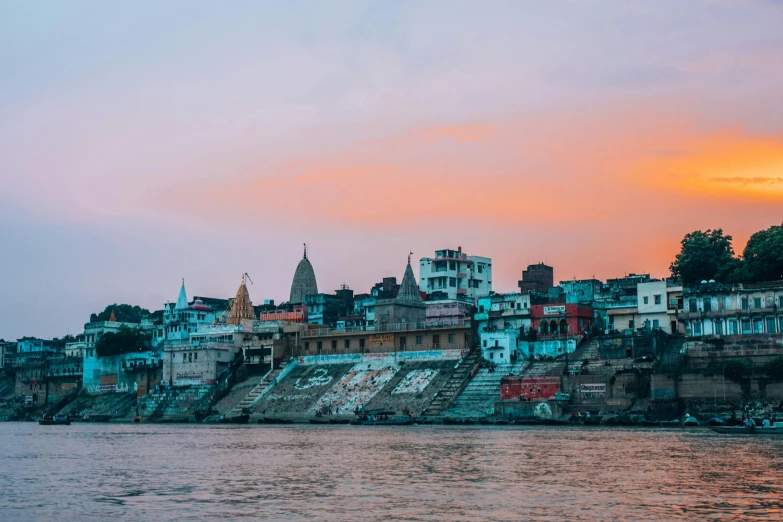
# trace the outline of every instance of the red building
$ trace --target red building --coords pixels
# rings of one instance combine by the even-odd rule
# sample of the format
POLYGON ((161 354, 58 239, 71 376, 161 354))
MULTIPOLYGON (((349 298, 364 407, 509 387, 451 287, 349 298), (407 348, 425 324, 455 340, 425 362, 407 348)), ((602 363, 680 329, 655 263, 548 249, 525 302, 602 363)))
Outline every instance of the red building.
POLYGON ((586 333, 592 329, 594 321, 594 314, 591 306, 573 303, 569 304, 531 305, 531 328, 535 330, 539 336, 559 336, 576 335, 586 333))
POLYGON ((501 379, 501 399, 506 400, 517 400, 540 401, 554 399, 556 395, 560 390, 560 377, 538 377, 524 378, 520 376, 510 376, 501 379))

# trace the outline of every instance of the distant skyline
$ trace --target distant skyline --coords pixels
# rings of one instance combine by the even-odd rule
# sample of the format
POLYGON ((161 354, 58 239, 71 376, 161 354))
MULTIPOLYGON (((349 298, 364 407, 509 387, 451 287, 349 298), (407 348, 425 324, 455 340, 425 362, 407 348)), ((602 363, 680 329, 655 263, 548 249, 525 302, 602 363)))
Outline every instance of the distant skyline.
POLYGON ((684 235, 694 229, 723 228, 739 253, 752 232, 783 222, 783 2, 772 0, 485 2, 147 2, 54 1, 43 4, 14 0, 0 3, 0 338, 78 334, 90 315, 117 301, 155 309, 175 299, 183 276, 190 296, 233 297, 242 273, 250 273, 252 302, 285 301, 305 241, 322 292, 331 292, 344 282, 360 293, 385 276, 402 277, 409 250, 416 260, 447 247, 493 258, 494 290, 513 291, 526 265, 542 261, 555 267, 555 279, 616 277, 632 271, 664 277, 684 235))

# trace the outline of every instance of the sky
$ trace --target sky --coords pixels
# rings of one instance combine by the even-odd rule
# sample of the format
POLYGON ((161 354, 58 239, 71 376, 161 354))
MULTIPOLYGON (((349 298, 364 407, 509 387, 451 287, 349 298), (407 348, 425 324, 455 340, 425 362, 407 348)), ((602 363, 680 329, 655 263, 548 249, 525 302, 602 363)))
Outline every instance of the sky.
POLYGON ((360 294, 387 275, 402 278, 409 250, 417 259, 448 247, 493 258, 494 290, 512 292, 526 265, 542 261, 554 266, 556 280, 617 277, 632 272, 664 277, 684 235, 695 229, 724 228, 740 252, 751 233, 783 222, 783 3, 779 0, 536 1, 220 2, 199 1, 135 2, 6 0, 0 3, 0 338, 79 334, 90 315, 117 301, 155 309, 176 299, 182 277, 190 296, 233 297, 243 272, 250 273, 252 301, 285 301, 305 241, 322 293, 346 284, 360 294))

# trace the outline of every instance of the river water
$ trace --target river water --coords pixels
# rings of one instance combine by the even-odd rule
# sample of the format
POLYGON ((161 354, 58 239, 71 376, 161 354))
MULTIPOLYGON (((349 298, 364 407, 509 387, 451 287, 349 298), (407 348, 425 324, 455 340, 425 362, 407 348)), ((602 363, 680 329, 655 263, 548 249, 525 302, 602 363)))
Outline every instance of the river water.
POLYGON ((783 519, 783 439, 721 436, 706 430, 453 426, 373 427, 335 426, 75 425, 44 427, 29 423, 0 423, 0 520, 177 520, 181 519, 356 520, 657 520, 721 518, 783 519))

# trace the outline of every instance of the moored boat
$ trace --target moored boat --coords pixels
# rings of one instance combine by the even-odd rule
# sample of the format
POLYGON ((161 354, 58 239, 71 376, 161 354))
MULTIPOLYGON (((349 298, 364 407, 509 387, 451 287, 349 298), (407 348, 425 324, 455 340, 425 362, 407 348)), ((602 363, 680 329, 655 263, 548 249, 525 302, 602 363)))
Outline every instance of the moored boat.
POLYGON ((783 422, 777 422, 769 427, 757 426, 752 427, 740 426, 709 426, 712 431, 722 434, 761 435, 783 435, 783 422))
POLYGON ((229 424, 247 424, 249 420, 249 414, 241 414, 230 417, 222 416, 218 419, 218 423, 229 424))
POLYGON ((67 416, 47 416, 42 418, 38 420, 39 425, 49 426, 50 425, 71 425, 71 419, 67 416))
POLYGON ((329 421, 325 419, 316 418, 312 418, 308 420, 310 424, 329 424, 329 421))
POLYGON ((288 419, 268 417, 263 417, 263 419, 259 419, 256 423, 263 424, 292 424, 294 420, 288 419))

